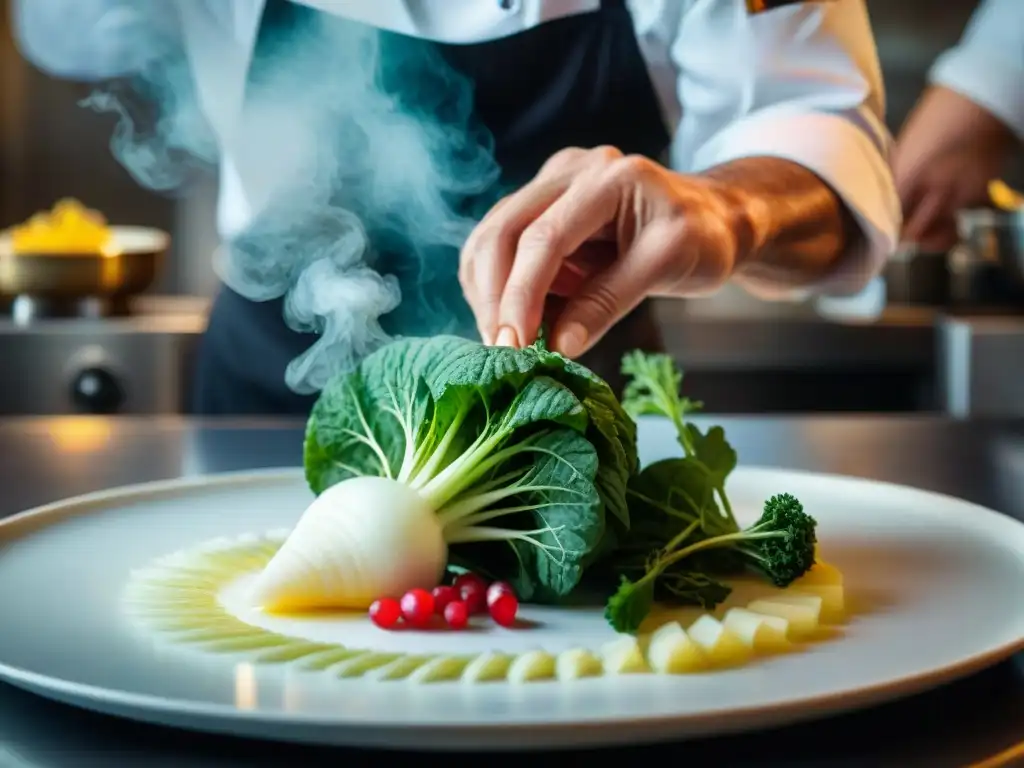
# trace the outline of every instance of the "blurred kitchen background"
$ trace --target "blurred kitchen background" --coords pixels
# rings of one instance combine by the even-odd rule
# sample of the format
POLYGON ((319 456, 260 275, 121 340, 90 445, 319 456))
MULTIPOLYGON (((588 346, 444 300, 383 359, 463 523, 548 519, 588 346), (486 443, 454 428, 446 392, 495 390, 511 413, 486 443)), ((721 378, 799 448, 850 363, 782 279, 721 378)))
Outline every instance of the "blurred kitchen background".
MULTIPOLYGON (((155 283, 129 317, 90 319, 0 319, 0 414, 99 412, 170 413, 187 410, 191 356, 203 326, 206 302, 218 285, 210 264, 216 241, 214 222, 216 179, 193 186, 188 197, 170 200, 139 189, 108 151, 111 120, 76 106, 85 89, 40 75, 19 57, 11 40, 6 0, 0 0, 0 229, 23 220, 64 197, 74 197, 105 213, 111 222, 159 227, 172 235, 172 248, 155 283)), ((969 295, 970 290, 950 284, 944 258, 937 273, 934 258, 894 262, 887 274, 888 290, 830 307, 764 305, 732 291, 711 300, 659 304, 664 342, 686 368, 690 390, 716 412, 843 411, 946 411, 958 416, 1024 414, 1024 304, 969 295), (879 316, 869 317, 881 303, 887 304, 879 316)), ((889 125, 896 131, 924 86, 926 70, 938 54, 957 40, 975 4, 972 0, 869 0, 888 89, 889 125)), ((1024 184, 1020 162, 1005 178, 1012 184, 1024 184)))

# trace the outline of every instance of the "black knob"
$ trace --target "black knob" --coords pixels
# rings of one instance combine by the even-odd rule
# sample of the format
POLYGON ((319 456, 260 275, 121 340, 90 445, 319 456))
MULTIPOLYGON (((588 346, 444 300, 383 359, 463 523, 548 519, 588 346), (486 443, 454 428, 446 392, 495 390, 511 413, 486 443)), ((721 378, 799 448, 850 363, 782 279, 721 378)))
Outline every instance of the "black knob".
POLYGON ((81 370, 74 378, 71 385, 71 396, 76 408, 79 412, 94 414, 113 414, 119 411, 126 398, 124 390, 115 375, 104 368, 93 367, 81 370))

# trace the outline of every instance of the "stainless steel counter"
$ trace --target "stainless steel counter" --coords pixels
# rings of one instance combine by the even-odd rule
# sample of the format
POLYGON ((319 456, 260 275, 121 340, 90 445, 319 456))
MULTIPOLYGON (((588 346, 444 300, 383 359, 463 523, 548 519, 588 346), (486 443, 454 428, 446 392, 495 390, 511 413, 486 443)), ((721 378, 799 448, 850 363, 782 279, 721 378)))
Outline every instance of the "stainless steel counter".
MULTIPOLYGON (((854 715, 761 734, 630 750, 605 750, 613 760, 668 760, 695 765, 808 766, 916 766, 962 768, 1024 742, 1024 660, 1015 660, 935 692, 854 715)), ((300 463, 302 427, 293 423, 196 423, 172 418, 107 420, 71 419, 11 419, 0 423, 0 517, 37 504, 116 485, 204 473, 300 463)), ((730 418, 721 420, 745 463, 835 472, 904 483, 960 496, 1024 519, 1024 421, 975 423, 923 418, 730 418)), ((312 750, 176 732, 73 710, 0 685, 0 767, 67 768, 113 766, 188 768, 337 765, 372 758, 370 754, 312 750)))

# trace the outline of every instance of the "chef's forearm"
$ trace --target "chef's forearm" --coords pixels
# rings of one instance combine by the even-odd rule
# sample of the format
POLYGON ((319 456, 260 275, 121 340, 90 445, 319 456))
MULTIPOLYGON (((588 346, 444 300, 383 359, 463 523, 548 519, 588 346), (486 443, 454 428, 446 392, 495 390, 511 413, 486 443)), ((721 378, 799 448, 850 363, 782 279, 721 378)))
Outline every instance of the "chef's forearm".
POLYGON ((842 256, 856 230, 850 214, 833 190, 811 171, 791 161, 769 157, 754 157, 736 160, 710 169, 703 175, 719 183, 736 217, 734 224, 737 237, 736 271, 787 285, 805 285, 820 279, 832 270, 842 256))

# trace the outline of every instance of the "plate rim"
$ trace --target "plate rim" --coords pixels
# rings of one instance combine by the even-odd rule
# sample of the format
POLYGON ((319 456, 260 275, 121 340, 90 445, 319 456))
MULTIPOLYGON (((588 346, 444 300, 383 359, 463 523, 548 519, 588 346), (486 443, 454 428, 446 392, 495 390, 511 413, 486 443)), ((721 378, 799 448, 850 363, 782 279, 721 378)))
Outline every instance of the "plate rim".
MULTIPOLYGON (((327 714, 239 709, 231 705, 165 697, 81 683, 28 670, 0 662, 0 680, 49 699, 119 717, 161 725, 173 722, 195 731, 222 733, 241 722, 252 728, 262 725, 286 731, 266 738, 291 742, 347 744, 353 746, 385 746, 386 734, 394 732, 432 734, 418 749, 477 749, 470 741, 500 733, 508 736, 491 745, 495 749, 522 751, 565 744, 571 746, 611 744, 630 741, 629 733, 638 728, 648 733, 642 741, 669 740, 737 732, 811 721, 907 697, 969 676, 1024 650, 1024 634, 1016 640, 1002 643, 952 663, 874 683, 770 704, 720 707, 688 714, 582 716, 568 721, 542 722, 513 718, 494 725, 471 722, 439 722, 409 719, 399 722, 373 718, 339 717, 327 714), (288 730, 334 730, 333 737, 325 739, 288 735, 288 730), (543 737, 528 745, 517 738, 524 730, 543 737), (609 733, 608 724, 622 725, 619 733, 609 733), (559 738, 558 733, 579 732, 571 738, 559 738)), ((279 466, 256 469, 196 474, 132 484, 85 493, 30 508, 0 520, 0 541, 9 542, 81 514, 88 514, 103 503, 183 493, 203 488, 223 488, 257 482, 273 484, 303 480, 303 467, 279 466)), ((954 504, 971 513, 986 515, 989 523, 1019 530, 1024 526, 1024 521, 962 498, 909 485, 861 477, 779 467, 752 465, 737 468, 736 473, 751 476, 785 475, 891 491, 954 504)), ((533 686, 558 684, 541 682, 533 686)))
MULTIPOLYGON (((217 488, 254 482, 272 483, 304 479, 304 467, 283 465, 262 468, 191 474, 118 486, 79 494, 35 506, 0 519, 0 538, 10 535, 12 529, 52 516, 56 521, 88 511, 88 507, 108 501, 118 501, 141 496, 171 495, 190 491, 200 487, 217 488)), ((828 482, 895 491, 899 493, 915 495, 935 501, 950 502, 983 515, 993 524, 1017 528, 1024 527, 1024 521, 997 510, 953 495, 914 486, 864 477, 764 465, 745 465, 735 468, 733 475, 789 475, 828 482)))

